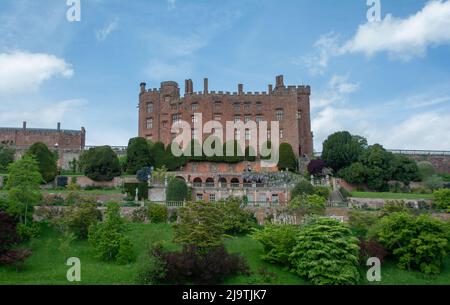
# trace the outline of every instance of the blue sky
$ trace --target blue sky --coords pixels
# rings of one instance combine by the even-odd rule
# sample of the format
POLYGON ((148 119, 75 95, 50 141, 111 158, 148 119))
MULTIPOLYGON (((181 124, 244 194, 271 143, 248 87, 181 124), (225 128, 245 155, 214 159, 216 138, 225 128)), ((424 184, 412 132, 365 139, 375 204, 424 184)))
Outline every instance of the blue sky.
POLYGON ((0 5, 0 126, 20 126, 25 119, 30 127, 55 127, 59 120, 66 129, 78 129, 83 125, 87 130, 87 145, 126 145, 129 138, 137 135, 137 110, 139 83, 145 80, 150 88, 158 87, 162 80, 176 80, 184 91, 184 79, 193 78, 195 91, 202 91, 202 78, 209 77, 211 91, 236 91, 238 82, 245 84, 245 91, 265 91, 268 83, 273 83, 276 75, 284 74, 286 84, 310 84, 313 90, 311 101, 316 150, 320 152, 322 142, 330 133, 344 129, 367 137, 370 143, 380 143, 389 148, 450 150, 450 1, 381 0, 381 22, 368 22, 366 0, 333 1, 329 0, 233 0, 223 1, 201 0, 81 0, 81 22, 70 22, 66 18, 66 0, 1 0, 0 5))

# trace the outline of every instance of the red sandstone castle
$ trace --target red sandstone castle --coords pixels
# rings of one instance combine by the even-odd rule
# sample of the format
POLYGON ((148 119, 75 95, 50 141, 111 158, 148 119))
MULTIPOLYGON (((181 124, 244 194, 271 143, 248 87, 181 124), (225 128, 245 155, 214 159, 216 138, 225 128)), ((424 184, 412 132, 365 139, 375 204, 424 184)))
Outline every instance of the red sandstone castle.
POLYGON ((185 96, 180 96, 180 89, 177 83, 172 81, 163 82, 159 89, 146 90, 146 83, 141 83, 139 101, 139 136, 156 142, 160 141, 166 145, 170 144, 176 135, 171 133, 172 124, 182 120, 189 122, 194 122, 196 113, 201 113, 203 122, 215 120, 225 126, 227 121, 241 121, 246 123, 249 121, 262 122, 280 121, 280 143, 286 142, 291 144, 297 156, 306 156, 311 157, 313 153, 313 136, 311 130, 310 103, 311 86, 285 86, 283 76, 276 76, 276 86, 268 85, 268 92, 245 92, 242 84, 238 84, 238 91, 233 93, 209 91, 208 86, 208 79, 204 78, 204 87, 202 92, 195 92, 192 80, 185 80, 185 96))
POLYGON ((50 148, 77 150, 83 150, 85 147, 86 132, 83 127, 79 130, 67 130, 61 129, 61 125, 59 122, 56 129, 47 129, 27 128, 27 122, 23 122, 22 128, 0 128, 0 143, 7 144, 15 147, 18 149, 27 149, 35 143, 38 142, 43 142, 50 148))

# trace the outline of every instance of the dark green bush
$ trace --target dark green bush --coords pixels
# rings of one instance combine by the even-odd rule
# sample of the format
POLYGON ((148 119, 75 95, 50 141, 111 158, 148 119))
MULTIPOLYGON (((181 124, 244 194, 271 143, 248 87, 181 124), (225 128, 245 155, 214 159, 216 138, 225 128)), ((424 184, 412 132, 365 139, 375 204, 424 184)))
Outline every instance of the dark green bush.
POLYGON ((291 193, 291 198, 294 198, 303 195, 310 195, 314 194, 314 190, 315 192, 313 185, 309 182, 305 180, 301 180, 298 184, 297 183, 291 193))
POLYGON ((148 207, 148 217, 151 223, 166 223, 168 219, 168 210, 166 206, 158 204, 150 204, 148 207))
POLYGON ((280 145, 279 152, 279 156, 278 169, 281 170, 297 171, 297 164, 298 166, 297 160, 292 147, 289 143, 283 143, 280 145))
POLYGON ((127 173, 133 175, 137 173, 137 171, 145 167, 150 167, 154 162, 151 154, 150 145, 145 138, 139 137, 130 139, 128 144, 127 151, 127 163, 126 167, 127 169, 127 173))
POLYGON ((168 184, 167 189, 166 201, 171 202, 182 201, 187 200, 188 192, 188 188, 186 182, 183 180, 175 178, 171 179, 168 184))
POLYGON ((39 142, 32 145, 28 150, 26 154, 34 157, 38 163, 39 169, 43 179, 46 184, 54 180, 57 175, 57 159, 54 153, 50 151, 44 143, 39 142))
POLYGON ((95 181, 111 181, 116 177, 121 175, 121 169, 120 165, 119 160, 115 152, 109 146, 105 146, 99 147, 92 148, 82 154, 82 161, 85 175, 91 179, 95 181))

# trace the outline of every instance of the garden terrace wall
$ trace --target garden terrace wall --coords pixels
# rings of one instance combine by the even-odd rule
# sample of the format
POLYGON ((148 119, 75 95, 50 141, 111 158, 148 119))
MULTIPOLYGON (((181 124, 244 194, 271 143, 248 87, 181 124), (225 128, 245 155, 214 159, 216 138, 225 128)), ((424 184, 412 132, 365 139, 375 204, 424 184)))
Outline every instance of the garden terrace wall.
POLYGON ((430 206, 432 205, 433 201, 428 199, 402 199, 398 200, 396 199, 382 199, 360 198, 356 198, 352 197, 348 199, 348 203, 349 207, 359 208, 381 209, 389 202, 402 202, 406 205, 415 208, 419 208, 421 204, 424 204, 430 206))

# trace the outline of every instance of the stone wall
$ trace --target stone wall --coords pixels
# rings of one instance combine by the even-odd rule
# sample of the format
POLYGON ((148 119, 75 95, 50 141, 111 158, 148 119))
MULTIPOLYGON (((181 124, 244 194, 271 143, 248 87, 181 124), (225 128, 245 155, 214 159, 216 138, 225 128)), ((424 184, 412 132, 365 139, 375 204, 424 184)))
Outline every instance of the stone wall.
POLYGON ((415 160, 416 161, 427 161, 431 163, 439 173, 445 173, 450 174, 450 155, 445 156, 433 155, 414 155, 409 157, 415 160))

